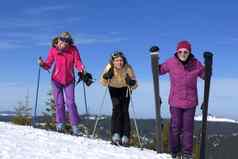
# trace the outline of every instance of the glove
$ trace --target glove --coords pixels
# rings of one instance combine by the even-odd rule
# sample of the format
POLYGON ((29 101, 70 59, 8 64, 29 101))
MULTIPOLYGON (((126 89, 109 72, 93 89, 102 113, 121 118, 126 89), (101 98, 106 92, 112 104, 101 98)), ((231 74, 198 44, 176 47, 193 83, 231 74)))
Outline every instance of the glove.
POLYGON ((83 80, 87 86, 89 86, 94 82, 93 79, 92 74, 91 74, 87 72, 85 72, 83 78, 83 80))
POLYGON ((77 83, 79 83, 81 81, 85 82, 86 85, 89 86, 94 82, 93 79, 92 75, 90 73, 83 71, 82 72, 78 72, 79 79, 78 79, 77 83))
POLYGON ((127 85, 132 86, 134 86, 136 84, 136 80, 132 80, 128 74, 127 73, 125 80, 127 85))
POLYGON ((113 68, 111 67, 107 72, 103 74, 103 78, 106 80, 111 80, 114 74, 113 72, 113 68))
POLYGON ((37 63, 38 61, 38 63, 42 68, 43 64, 43 61, 41 57, 39 57, 37 63))

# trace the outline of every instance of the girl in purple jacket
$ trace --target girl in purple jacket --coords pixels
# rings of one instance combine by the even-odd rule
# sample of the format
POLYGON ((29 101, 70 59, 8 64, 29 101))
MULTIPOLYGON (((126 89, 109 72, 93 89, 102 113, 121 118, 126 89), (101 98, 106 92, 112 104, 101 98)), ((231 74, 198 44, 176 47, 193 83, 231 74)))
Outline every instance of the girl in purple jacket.
POLYGON ((170 138, 170 147, 172 155, 172 158, 176 159, 181 152, 184 159, 192 159, 193 141, 193 134, 194 120, 195 110, 198 103, 197 86, 197 81, 198 77, 204 79, 204 66, 196 59, 192 53, 191 44, 187 41, 182 41, 177 44, 176 52, 173 57, 169 59, 164 63, 159 66, 159 71, 161 75, 169 73, 170 81, 171 88, 170 89, 169 101, 171 117, 170 126, 170 130, 169 134, 170 138))

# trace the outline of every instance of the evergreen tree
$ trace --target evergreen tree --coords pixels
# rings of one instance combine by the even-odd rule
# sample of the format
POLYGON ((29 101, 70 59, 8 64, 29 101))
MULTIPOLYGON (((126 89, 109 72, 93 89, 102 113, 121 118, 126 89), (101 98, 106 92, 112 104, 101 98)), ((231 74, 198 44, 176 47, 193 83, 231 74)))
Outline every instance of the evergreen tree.
MULTIPOLYGON (((42 127, 45 129, 50 130, 54 130, 55 132, 56 128, 56 107, 53 96, 50 90, 48 93, 48 98, 45 104, 46 104, 47 108, 46 107, 46 112, 43 112, 43 118, 45 119, 44 123, 46 124, 42 127)), ((71 133, 71 127, 69 123, 69 114, 70 113, 66 112, 66 120, 67 122, 65 124, 65 133, 71 133)))
POLYGON ((24 105, 22 101, 18 102, 18 104, 15 108, 15 112, 16 116, 14 117, 13 118, 11 121, 12 122, 15 124, 24 125, 31 125, 31 119, 32 121, 31 114, 31 110, 32 110, 29 104, 29 96, 27 92, 27 95, 25 97, 25 103, 24 105))
POLYGON ((43 115, 45 120, 45 124, 44 128, 52 130, 55 130, 56 124, 55 122, 56 118, 55 119, 56 113, 56 108, 54 100, 51 92, 49 90, 48 94, 48 98, 45 104, 46 104, 47 108, 46 107, 46 112, 43 112, 43 115))

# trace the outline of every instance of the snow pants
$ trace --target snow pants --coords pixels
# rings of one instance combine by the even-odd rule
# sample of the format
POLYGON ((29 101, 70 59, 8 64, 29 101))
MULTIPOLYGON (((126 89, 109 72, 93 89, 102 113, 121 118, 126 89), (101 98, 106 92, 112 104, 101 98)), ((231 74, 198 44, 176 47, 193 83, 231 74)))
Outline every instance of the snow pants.
POLYGON ((128 137, 129 139, 130 135, 130 122, 129 111, 130 95, 127 91, 127 87, 118 88, 110 87, 109 87, 109 92, 111 97, 112 103, 112 111, 111 128, 111 132, 112 134, 116 133, 120 134, 121 138, 124 135, 128 137))
POLYGON ((65 103, 66 105, 69 113, 70 121, 71 125, 78 125, 79 121, 79 117, 77 109, 75 102, 75 96, 74 91, 75 87, 75 83, 73 82, 65 86, 57 82, 52 80, 52 92, 56 106, 56 122, 59 123, 64 123, 66 118, 65 115, 65 103), (64 97, 65 95, 65 99, 64 101, 64 97))
POLYGON ((181 152, 185 154, 192 154, 193 148, 193 133, 194 123, 195 107, 193 108, 186 108, 188 109, 178 108, 170 106, 171 119, 170 124, 170 133, 169 131, 170 145, 171 153, 175 154, 181 152))

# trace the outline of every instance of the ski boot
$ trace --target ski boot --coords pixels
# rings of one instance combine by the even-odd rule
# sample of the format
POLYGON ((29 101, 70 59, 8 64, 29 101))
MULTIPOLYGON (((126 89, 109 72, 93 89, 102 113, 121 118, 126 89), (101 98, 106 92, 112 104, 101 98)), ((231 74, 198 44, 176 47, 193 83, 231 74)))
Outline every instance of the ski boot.
POLYGON ((183 154, 182 159, 193 159, 191 154, 183 154))
POLYGON ((65 125, 64 123, 57 123, 56 126, 56 131, 59 132, 64 133, 65 125))
POLYGON ((119 146, 120 144, 120 135, 118 133, 114 133, 112 137, 112 144, 119 146))
POLYGON ((77 125, 73 125, 72 127, 72 131, 74 136, 83 136, 83 135, 80 130, 78 126, 77 125))
POLYGON ((182 159, 180 154, 178 153, 173 153, 171 154, 172 158, 173 159, 182 159))
POLYGON ((124 135, 121 140, 121 144, 126 147, 130 146, 129 145, 129 141, 128 137, 124 135))

